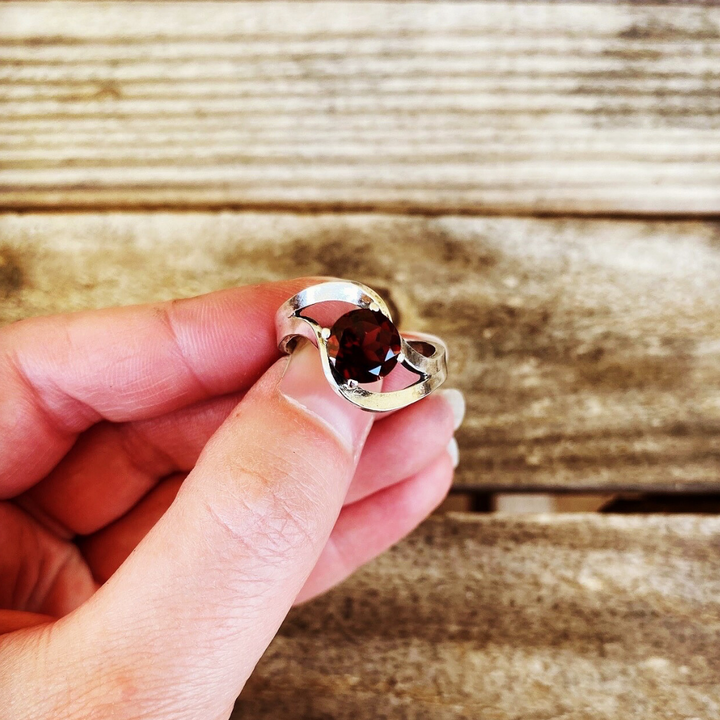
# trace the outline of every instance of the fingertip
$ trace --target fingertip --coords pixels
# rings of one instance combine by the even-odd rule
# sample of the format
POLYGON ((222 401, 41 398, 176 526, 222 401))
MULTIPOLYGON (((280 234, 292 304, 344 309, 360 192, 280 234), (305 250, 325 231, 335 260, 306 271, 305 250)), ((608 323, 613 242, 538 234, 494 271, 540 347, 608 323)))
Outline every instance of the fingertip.
POLYGON ((278 387, 281 394, 305 415, 324 424, 348 449, 354 457, 358 455, 372 423, 373 415, 350 403, 334 391, 324 373, 318 349, 310 342, 306 340, 292 352, 278 387))
POLYGON ((376 419, 367 441, 346 499, 346 504, 357 501, 417 473, 446 450, 453 436, 454 414, 451 405, 440 395, 433 395, 422 401, 397 412, 389 419, 380 422, 376 419))

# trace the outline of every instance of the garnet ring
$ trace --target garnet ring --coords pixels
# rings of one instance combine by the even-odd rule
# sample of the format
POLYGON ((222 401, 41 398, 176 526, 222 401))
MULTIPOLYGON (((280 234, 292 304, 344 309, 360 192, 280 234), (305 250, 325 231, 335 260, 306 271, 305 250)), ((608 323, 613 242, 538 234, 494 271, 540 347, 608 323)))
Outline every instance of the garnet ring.
POLYGON ((381 297, 369 287, 353 281, 329 281, 308 287, 290 298, 280 306, 276 315, 277 346, 284 353, 292 352, 300 337, 307 338, 318 348, 325 376, 335 392, 364 410, 382 412, 400 409, 429 395, 445 381, 447 374, 447 348, 439 338, 422 333, 408 333, 401 335, 393 323, 389 309, 381 297), (388 375, 399 365, 419 377, 404 389, 382 392, 362 387, 388 375), (312 318, 308 309, 322 303, 346 303, 357 307, 335 319, 330 327, 312 318))

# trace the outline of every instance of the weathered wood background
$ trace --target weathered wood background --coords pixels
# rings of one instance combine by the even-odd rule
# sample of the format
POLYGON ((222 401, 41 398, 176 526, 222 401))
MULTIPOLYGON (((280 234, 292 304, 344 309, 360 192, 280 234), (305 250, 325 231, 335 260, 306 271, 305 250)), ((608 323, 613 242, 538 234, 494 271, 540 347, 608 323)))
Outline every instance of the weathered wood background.
POLYGON ((470 411, 458 437, 463 452, 457 483, 485 489, 611 489, 720 490, 720 234, 715 223, 626 222, 593 220, 445 217, 424 218, 375 214, 176 213, 26 214, 0 217, 0 287, 4 292, 0 322, 35 313, 196 294, 213 288, 303 274, 328 274, 354 277, 384 291, 398 310, 401 326, 440 333, 449 341, 451 381, 465 391, 470 411))
POLYGON ((715 518, 573 515, 520 519, 459 515, 430 521, 415 536, 326 597, 292 615, 262 662, 237 706, 234 719, 273 720, 281 718, 486 720, 664 718, 720 718, 720 655, 716 647, 720 636, 720 576, 707 571, 720 565, 720 526, 715 518))
POLYGON ((472 2, 446 0, 431 3, 365 2, 113 3, 14 3, 3 6, 0 32, 3 156, 0 203, 21 208, 245 205, 463 212, 686 214, 716 213, 720 202, 720 41, 720 9, 709 7, 659 7, 630 4, 472 2))
MULTIPOLYGON (((386 2, 107 2, 0 4, 0 324, 35 314, 200 293, 231 285, 310 273, 352 276, 381 289, 399 311, 402 327, 437 331, 450 341, 452 379, 468 396, 457 486, 487 490, 719 492, 720 474, 720 9, 709 3, 660 6, 628 3, 386 2)), ((544 516, 517 520, 490 515, 439 517, 333 594, 293 613, 238 705, 237 718, 577 719, 720 718, 720 519, 708 516, 544 516)))

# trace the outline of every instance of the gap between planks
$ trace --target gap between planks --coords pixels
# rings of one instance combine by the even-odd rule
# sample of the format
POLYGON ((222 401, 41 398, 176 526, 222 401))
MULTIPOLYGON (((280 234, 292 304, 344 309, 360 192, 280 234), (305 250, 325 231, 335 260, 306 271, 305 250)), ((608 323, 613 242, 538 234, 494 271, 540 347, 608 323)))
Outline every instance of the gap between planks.
POLYGON ((52 203, 38 205, 4 206, 0 201, 0 214, 27 215, 77 216, 102 214, 131 215, 142 213, 170 213, 174 215, 214 214, 231 213, 260 213, 268 215, 295 215, 308 217, 333 215, 340 216, 365 216, 369 215, 426 218, 458 217, 481 220, 485 218, 529 219, 566 221, 579 220, 591 222, 596 221, 685 223, 690 222, 720 222, 720 207, 717 213, 712 215, 689 213, 658 212, 646 215, 631 211, 625 213, 618 211, 591 214, 579 212, 541 211, 531 208, 520 208, 512 212, 491 208, 480 210, 470 208, 449 206, 428 207, 424 206, 321 203, 287 203, 232 204, 224 203, 175 205, 155 203, 115 204, 69 204, 59 208, 52 203))

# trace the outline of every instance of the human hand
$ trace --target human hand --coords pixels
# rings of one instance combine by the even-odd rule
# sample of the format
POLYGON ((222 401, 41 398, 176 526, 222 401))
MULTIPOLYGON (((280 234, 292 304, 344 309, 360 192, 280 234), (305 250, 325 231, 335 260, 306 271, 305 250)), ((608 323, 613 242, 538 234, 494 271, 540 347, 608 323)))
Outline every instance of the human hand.
POLYGON ((224 291, 192 299, 26 320, 0 330, 0 634, 0 718, 71 720, 90 718, 227 718, 242 687, 293 603, 323 592, 410 531, 441 501, 450 486, 453 464, 447 445, 462 415, 461 396, 455 392, 437 394, 389 416, 372 417, 334 394, 322 374, 317 351, 308 345, 278 360, 273 319, 278 305, 311 281, 303 279, 224 291))

